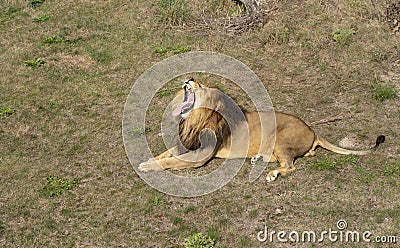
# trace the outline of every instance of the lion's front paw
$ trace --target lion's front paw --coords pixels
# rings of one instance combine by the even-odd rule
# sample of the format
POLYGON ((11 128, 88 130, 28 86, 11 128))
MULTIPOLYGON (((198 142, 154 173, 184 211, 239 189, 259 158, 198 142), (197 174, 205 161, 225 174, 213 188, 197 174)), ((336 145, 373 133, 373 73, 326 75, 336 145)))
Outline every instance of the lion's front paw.
POLYGON ((138 169, 143 172, 156 171, 158 171, 163 170, 163 169, 156 160, 152 159, 148 160, 150 161, 143 162, 139 165, 138 169))
POLYGON ((259 154, 255 155, 257 156, 251 157, 251 165, 254 166, 255 166, 257 161, 258 161, 263 157, 259 155, 259 154))
POLYGON ((270 171, 267 175, 267 179, 266 177, 267 182, 271 182, 275 180, 279 174, 279 171, 277 170, 274 170, 270 171))

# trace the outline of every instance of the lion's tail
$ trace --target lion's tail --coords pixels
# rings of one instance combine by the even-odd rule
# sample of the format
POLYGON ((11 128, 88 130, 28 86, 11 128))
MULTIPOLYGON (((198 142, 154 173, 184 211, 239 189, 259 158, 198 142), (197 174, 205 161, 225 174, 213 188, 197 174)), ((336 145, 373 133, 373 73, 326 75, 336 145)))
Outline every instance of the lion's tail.
POLYGON ((364 155, 369 154, 375 151, 381 143, 384 143, 385 139, 385 135, 381 135, 377 137, 376 141, 375 146, 374 146, 367 150, 356 151, 352 150, 345 149, 332 144, 323 138, 319 136, 318 135, 316 140, 317 144, 318 145, 326 149, 334 152, 339 154, 350 155, 350 154, 357 155, 364 155))

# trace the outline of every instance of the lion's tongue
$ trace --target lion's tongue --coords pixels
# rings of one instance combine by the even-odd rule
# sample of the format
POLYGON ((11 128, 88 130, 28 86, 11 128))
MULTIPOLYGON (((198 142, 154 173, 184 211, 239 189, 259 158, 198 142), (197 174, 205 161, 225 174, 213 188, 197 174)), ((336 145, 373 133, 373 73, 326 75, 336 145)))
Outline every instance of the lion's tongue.
POLYGON ((194 95, 193 93, 189 93, 187 97, 187 100, 179 105, 173 112, 172 114, 173 116, 177 116, 181 114, 182 113, 184 109, 191 107, 191 106, 194 102, 194 95))

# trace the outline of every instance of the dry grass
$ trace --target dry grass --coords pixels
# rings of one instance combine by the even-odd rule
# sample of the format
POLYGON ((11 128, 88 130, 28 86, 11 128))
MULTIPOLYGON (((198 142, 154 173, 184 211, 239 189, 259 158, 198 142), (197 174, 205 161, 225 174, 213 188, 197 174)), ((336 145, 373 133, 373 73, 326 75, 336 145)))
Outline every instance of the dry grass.
MULTIPOLYGON (((244 11, 229 0, 186 1, 188 18, 173 22, 157 18, 160 6, 151 1, 46 1, 33 8, 28 1, 9 0, 0 5, 0 83, 1 87, 0 108, 13 110, 0 116, 0 247, 183 247, 185 238, 196 232, 207 234, 216 240, 216 247, 265 247, 270 244, 257 242, 256 234, 266 224, 273 230, 323 230, 334 228, 338 219, 346 219, 350 230, 369 230, 375 235, 395 235, 400 239, 399 191, 400 127, 399 95, 400 85, 400 37, 394 25, 394 13, 387 17, 387 1, 340 0, 336 1, 263 1, 265 10, 269 10, 266 23, 234 34, 216 32, 224 21, 242 17, 244 11), (253 183, 248 183, 249 161, 231 183, 215 193, 199 198, 185 199, 168 196, 154 190, 137 176, 126 157, 122 141, 121 124, 124 103, 134 81, 148 68, 182 48, 220 52, 237 58, 252 68, 266 86, 276 109, 297 115, 309 123, 340 115, 342 120, 315 126, 317 132, 336 144, 348 136, 364 147, 369 146, 377 134, 386 134, 387 140, 377 152, 369 156, 351 159, 320 150, 315 158, 301 158, 296 161, 297 172, 267 185, 265 175, 253 183), (57 196, 48 196, 42 193, 49 177, 59 178, 66 182, 76 180, 77 184, 57 196), (381 85, 390 85, 397 90, 397 97, 380 101, 376 99, 373 84, 378 78, 381 85), (335 30, 355 30, 347 42, 333 41, 332 34, 335 30), (200 29, 203 20, 218 20, 217 25, 194 31, 197 22, 200 29), (46 63, 35 68, 26 66, 23 61, 41 59, 46 63), (42 41, 47 37, 60 37, 71 42, 46 43, 42 41), (178 48, 164 53, 155 53, 156 48, 178 48)), ((217 83, 244 105, 247 100, 224 80, 217 83)), ((154 113, 162 112, 162 104, 175 89, 160 93, 155 100, 154 113)), ((152 145, 156 153, 164 148, 156 141, 152 145)), ((355 244, 325 243, 332 246, 353 246, 355 244)), ((149 116, 149 125, 156 126, 155 117, 149 116)), ((147 134, 156 140, 157 128, 147 134)), ((273 247, 285 247, 289 245, 275 242, 273 247)))

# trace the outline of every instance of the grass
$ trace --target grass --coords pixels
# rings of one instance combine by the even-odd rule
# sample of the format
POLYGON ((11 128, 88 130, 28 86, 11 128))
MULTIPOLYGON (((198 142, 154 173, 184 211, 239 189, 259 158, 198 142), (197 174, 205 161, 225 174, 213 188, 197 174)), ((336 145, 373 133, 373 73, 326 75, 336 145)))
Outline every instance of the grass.
POLYGON ((163 47, 159 46, 154 49, 154 53, 157 54, 168 54, 166 53, 173 54, 179 54, 191 51, 192 50, 188 47, 177 45, 173 46, 169 46, 163 47))
POLYGON ((340 44, 347 45, 349 45, 352 39, 352 38, 355 34, 356 33, 355 30, 351 29, 336 29, 332 34, 332 39, 340 44))
POLYGON ((381 102, 385 100, 388 100, 393 99, 397 97, 397 91, 395 87, 391 85, 375 85, 374 87, 375 95, 375 99, 381 102))
POLYGON ((38 15, 31 20, 34 22, 39 23, 44 22, 50 20, 51 16, 47 14, 40 14, 38 15))
POLYGON ((9 17, 15 14, 19 11, 19 8, 18 8, 11 6, 5 6, 1 8, 0 13, 0 17, 9 17))
MULTIPOLYGON (((262 247, 267 245, 257 241, 257 230, 262 230, 266 222, 271 230, 325 230, 334 227, 338 219, 345 219, 352 230, 368 230, 377 235, 398 235, 400 200, 392 194, 399 191, 400 134, 397 127, 400 119, 398 89, 400 71, 398 61, 399 37, 385 20, 387 1, 307 1, 297 4, 292 1, 274 1, 274 6, 261 5, 269 14, 264 23, 234 34, 230 31, 239 21, 247 21, 243 7, 231 0, 167 1, 73 1, 41 1, 27 1, 6 1, 0 7, 0 55, 2 63, 0 74, 0 247, 185 247, 185 239, 200 233, 214 241, 214 247, 262 247), (121 129, 122 115, 126 99, 132 86, 141 75, 160 60, 189 51, 211 51, 225 54, 240 60, 256 73, 267 89, 276 110, 296 115, 308 123, 339 115, 342 120, 311 126, 317 133, 337 145, 346 137, 352 137, 355 149, 364 149, 372 145, 377 134, 385 134, 388 140, 374 153, 364 156, 344 156, 318 149, 316 157, 298 159, 295 163, 297 170, 273 183, 266 183, 266 170, 254 183, 247 182, 251 166, 249 160, 229 184, 212 194, 195 198, 178 198, 156 191, 137 175, 126 156, 121 129), (212 29, 214 19, 222 28, 212 29), (347 35, 343 30, 355 30, 347 35), (338 29, 335 39, 332 33, 338 29)), ((185 79, 190 76, 215 86, 230 95, 248 110, 253 106, 242 90, 227 79, 205 73, 178 76, 156 93, 148 109, 145 127, 133 128, 128 134, 146 136, 150 148, 156 154, 164 150, 158 119, 185 79)), ((196 176, 214 170, 222 161, 217 159, 206 166, 174 173, 196 176)), ((273 242, 272 247, 287 247, 284 243, 273 242)), ((341 247, 341 243, 323 243, 333 247, 341 247)), ((267 166, 267 170, 277 167, 276 163, 267 166)))
POLYGON ((320 159, 316 161, 311 164, 311 168, 318 170, 331 170, 336 171, 341 168, 347 165, 352 164, 356 164, 358 160, 357 156, 351 155, 348 155, 336 158, 327 157, 324 159, 320 159))
POLYGON ((386 162, 384 168, 384 173, 385 175, 390 177, 391 176, 400 176, 400 163, 398 161, 392 160, 390 160, 386 162))
POLYGON ((15 113, 15 110, 9 107, 0 107, 0 117, 7 116, 11 115, 15 113))
POLYGON ((46 178, 46 182, 44 187, 43 187, 41 191, 43 195, 49 197, 60 196, 69 191, 73 189, 78 185, 79 181, 76 179, 67 179, 56 176, 50 176, 46 178))
POLYGON ((91 48, 88 50, 89 52, 90 57, 96 61, 101 64, 105 64, 106 65, 111 63, 113 58, 111 51, 103 49, 99 49, 91 48))
POLYGON ((156 3, 157 6, 156 19, 161 22, 164 23, 171 25, 180 25, 190 19, 190 10, 185 0, 158 0, 156 3))
POLYGON ((216 242, 207 235, 203 235, 202 233, 194 233, 194 234, 185 239, 185 248, 210 248, 214 247, 214 244, 216 242))
POLYGON ((373 82, 371 84, 372 92, 373 90, 375 99, 381 102, 384 102, 382 101, 393 99, 397 97, 397 90, 395 86, 389 82, 390 83, 386 83, 382 82, 380 78, 375 75, 373 82))
POLYGON ((53 44, 66 42, 67 40, 61 37, 55 36, 47 36, 42 39, 42 42, 46 44, 53 44))
POLYGON ((36 59, 28 60, 24 61, 24 64, 27 66, 34 68, 40 67, 45 64, 45 61, 43 59, 39 58, 34 58, 36 59))

